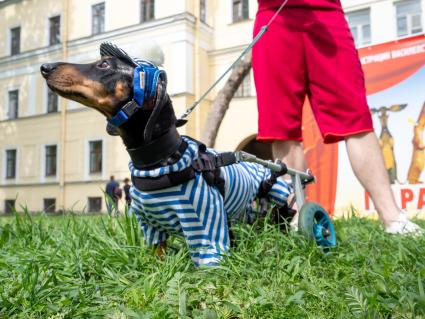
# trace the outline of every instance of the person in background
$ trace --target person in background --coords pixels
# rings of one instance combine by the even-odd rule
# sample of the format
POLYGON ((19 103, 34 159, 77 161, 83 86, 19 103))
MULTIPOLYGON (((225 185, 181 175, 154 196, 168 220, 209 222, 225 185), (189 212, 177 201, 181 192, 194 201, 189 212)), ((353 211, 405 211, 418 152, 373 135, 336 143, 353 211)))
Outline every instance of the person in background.
POLYGON ((124 189, 125 200, 127 205, 130 206, 131 202, 130 189, 131 185, 129 183, 129 178, 125 178, 123 182, 124 182, 123 191, 124 189))
POLYGON ((106 185, 105 194, 106 192, 107 198, 106 197, 108 213, 111 214, 115 210, 117 210, 118 206, 118 199, 116 195, 116 189, 119 188, 119 184, 115 179, 113 175, 112 174, 109 181, 106 185))
MULTIPOLYGON (((408 220, 407 214, 398 207, 391 189, 378 140, 374 132, 371 116, 367 102, 363 72, 351 33, 339 0, 289 0, 263 36, 252 49, 252 65, 257 94, 258 112, 258 140, 273 142, 272 146, 274 157, 280 159, 290 167, 303 171, 307 169, 302 140, 302 109, 306 95, 309 99, 312 110, 325 143, 345 142, 352 168, 357 178, 371 197, 387 233, 398 234, 418 234, 424 232, 419 226, 408 220)), ((282 4, 284 0, 258 0, 259 6, 254 25, 254 36, 258 34, 262 26, 267 24, 282 4)))

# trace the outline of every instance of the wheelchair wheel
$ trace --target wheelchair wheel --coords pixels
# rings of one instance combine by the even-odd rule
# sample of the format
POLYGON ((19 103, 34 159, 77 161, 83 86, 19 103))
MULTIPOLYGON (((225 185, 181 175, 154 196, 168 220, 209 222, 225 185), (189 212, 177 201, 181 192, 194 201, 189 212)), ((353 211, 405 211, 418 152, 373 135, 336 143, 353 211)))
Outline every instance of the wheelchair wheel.
POLYGON ((310 240, 314 240, 317 245, 325 248, 332 247, 336 247, 336 236, 334 227, 332 222, 328 214, 325 209, 318 204, 313 202, 308 202, 302 206, 300 211, 299 218, 299 230, 304 236, 310 240))

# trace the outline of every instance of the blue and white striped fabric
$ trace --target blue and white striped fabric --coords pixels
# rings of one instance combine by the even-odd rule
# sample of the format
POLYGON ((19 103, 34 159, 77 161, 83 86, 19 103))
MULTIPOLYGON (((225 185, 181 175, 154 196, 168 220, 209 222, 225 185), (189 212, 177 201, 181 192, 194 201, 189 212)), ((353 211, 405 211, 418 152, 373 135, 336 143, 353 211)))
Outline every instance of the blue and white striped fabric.
MULTIPOLYGON (((131 212, 136 214, 144 233, 145 239, 148 245, 155 245, 165 241, 170 234, 182 235, 186 240, 192 259, 196 265, 217 265, 224 254, 228 252, 230 244, 227 218, 235 219, 250 208, 257 194, 261 182, 270 176, 271 171, 260 165, 252 163, 241 163, 222 167, 221 172, 225 180, 225 200, 217 189, 208 185, 201 174, 197 174, 195 178, 183 184, 156 191, 142 192, 134 187, 130 190, 132 199, 131 212)), ((190 166, 198 154, 198 145, 189 139, 183 137, 189 146, 179 161, 172 165, 147 171, 135 169, 131 161, 129 165, 132 175, 142 177, 155 177, 182 170, 190 166)), ((274 185, 269 193, 270 199, 280 206, 285 204, 291 188, 282 180, 278 178, 278 182, 274 185)))

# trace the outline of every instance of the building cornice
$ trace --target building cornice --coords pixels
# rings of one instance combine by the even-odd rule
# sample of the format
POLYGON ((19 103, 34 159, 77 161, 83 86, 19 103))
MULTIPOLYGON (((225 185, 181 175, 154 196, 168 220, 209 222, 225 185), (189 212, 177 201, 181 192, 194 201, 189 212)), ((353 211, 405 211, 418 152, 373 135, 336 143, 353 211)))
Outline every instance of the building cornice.
POLYGON ((106 40, 110 41, 112 37, 113 38, 140 32, 152 29, 156 29, 164 26, 168 26, 172 24, 182 22, 186 22, 193 26, 195 25, 196 19, 192 14, 186 12, 147 22, 141 24, 137 24, 116 29, 99 34, 80 38, 78 39, 70 40, 68 43, 68 48, 72 48, 79 47, 83 45, 90 44, 94 42, 106 41, 106 40))
MULTIPOLYGON (((25 116, 23 116, 13 119, 6 119, 0 120, 0 125, 10 123, 14 123, 28 120, 41 119, 57 116, 60 116, 60 111, 57 112, 43 113, 25 116)), ((88 112, 93 109, 84 106, 82 107, 67 109, 65 113, 70 114, 82 112, 88 112)), ((170 98, 189 97, 187 96, 193 97, 193 94, 186 92, 180 92, 176 94, 169 94, 170 98)))
POLYGON ((209 51, 208 54, 208 55, 212 57, 238 53, 239 55, 249 44, 248 42, 247 44, 230 47, 223 48, 209 51))
MULTIPOLYGON (((60 116, 60 112, 51 112, 49 113, 43 113, 32 115, 25 116, 21 116, 17 118, 12 119, 8 119, 0 120, 0 124, 7 123, 12 123, 20 121, 31 120, 39 118, 46 118, 54 116, 60 116)), ((72 110, 68 110, 69 113, 72 110)))
MULTIPOLYGON (((0 187, 10 188, 19 187, 42 187, 55 186, 59 186, 59 182, 36 182, 32 183, 8 183, 0 184, 0 187)), ((73 185, 92 184, 96 184, 101 183, 105 184, 110 180, 108 179, 104 179, 98 178, 100 179, 87 180, 65 181, 64 185, 73 185)))
POLYGON ((0 66, 3 64, 8 64, 12 63, 21 62, 25 60, 30 59, 36 56, 39 56, 54 53, 60 53, 62 50, 62 46, 61 44, 57 44, 53 46, 41 47, 36 49, 25 51, 15 55, 12 55, 0 57, 0 66))
POLYGON ((47 182, 43 183, 37 182, 35 183, 8 183, 0 184, 0 187, 8 188, 19 187, 26 187, 43 186, 58 186, 59 184, 59 182, 47 182))
POLYGON ((1 0, 0 3, 0 9, 6 6, 17 3, 23 1, 21 0, 1 0))
MULTIPOLYGON (((70 49, 103 41, 110 41, 117 37, 126 36, 133 33, 139 33, 142 31, 152 30, 182 22, 185 22, 192 26, 195 26, 196 18, 191 14, 186 12, 174 15, 140 24, 133 25, 105 32, 100 34, 88 36, 68 41, 67 48, 70 49)), ((49 54, 58 53, 62 52, 63 44, 56 44, 58 45, 37 48, 32 50, 22 52, 19 54, 11 56, 6 56, 0 57, 0 68, 4 65, 8 65, 12 63, 20 62, 33 59, 39 56, 45 56, 49 54)))
MULTIPOLYGON (((342 5, 343 9, 345 13, 352 11, 360 10, 363 9, 371 7, 371 5, 372 5, 376 3, 382 2, 382 0, 369 0, 371 1, 356 3, 357 4, 345 5, 343 2, 342 5)), ((396 2, 400 0, 398 0, 393 0, 393 2, 396 2)))

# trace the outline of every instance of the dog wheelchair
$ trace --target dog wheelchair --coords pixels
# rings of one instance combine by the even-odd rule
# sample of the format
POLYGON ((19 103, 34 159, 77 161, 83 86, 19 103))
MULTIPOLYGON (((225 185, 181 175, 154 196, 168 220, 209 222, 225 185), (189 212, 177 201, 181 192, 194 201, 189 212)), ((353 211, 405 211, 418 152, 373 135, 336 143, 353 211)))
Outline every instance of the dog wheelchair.
POLYGON ((306 202, 304 191, 305 186, 315 181, 315 178, 310 171, 304 172, 289 168, 283 163, 279 161, 274 162, 257 158, 256 156, 243 151, 237 151, 233 153, 237 162, 251 162, 259 164, 271 170, 277 176, 281 176, 287 174, 291 176, 292 185, 294 189, 294 196, 288 204, 287 210, 294 213, 287 216, 292 219, 296 211, 293 209, 295 202, 299 210, 298 221, 298 229, 301 234, 309 240, 313 241, 320 247, 326 249, 336 246, 336 233, 332 221, 324 208, 318 204, 313 202, 306 202))

